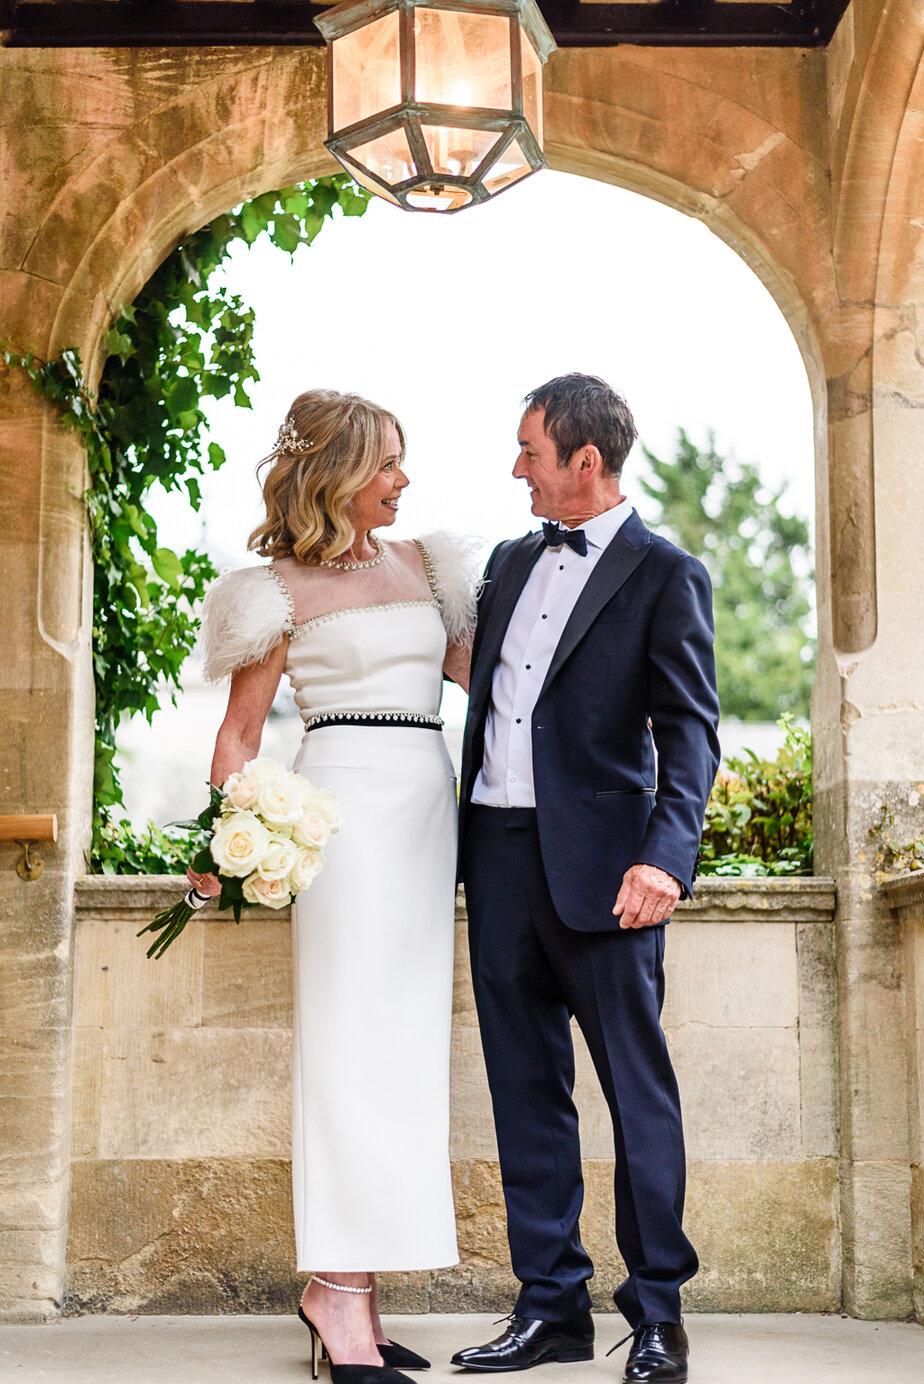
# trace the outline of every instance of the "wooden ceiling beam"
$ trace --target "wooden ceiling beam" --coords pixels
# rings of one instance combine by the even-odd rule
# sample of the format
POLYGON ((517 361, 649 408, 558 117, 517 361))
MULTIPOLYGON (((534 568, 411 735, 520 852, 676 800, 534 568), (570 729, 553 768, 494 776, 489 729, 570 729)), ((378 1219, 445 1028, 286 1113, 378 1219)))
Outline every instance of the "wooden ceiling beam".
MULTIPOLYGON (((312 19, 327 7, 299 0, 57 0, 44 4, 23 0, 0 0, 0 43, 14 47, 59 48, 80 47, 323 46, 323 40, 312 19)), ((581 3, 577 0, 540 0, 540 7, 560 47, 606 47, 627 44, 654 46, 773 46, 815 47, 827 44, 850 0, 793 0, 789 5, 757 0, 725 5, 714 0, 661 0, 656 4, 624 3, 581 3)))

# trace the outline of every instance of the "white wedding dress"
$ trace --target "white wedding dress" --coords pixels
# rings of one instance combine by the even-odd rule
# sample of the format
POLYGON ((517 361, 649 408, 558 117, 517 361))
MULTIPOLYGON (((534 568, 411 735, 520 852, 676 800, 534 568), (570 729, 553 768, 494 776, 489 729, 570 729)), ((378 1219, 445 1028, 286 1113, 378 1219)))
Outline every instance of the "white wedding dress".
POLYGON ((447 636, 457 638, 471 618, 473 583, 471 546, 443 534, 425 539, 433 569, 433 596, 341 609, 295 626, 292 600, 276 568, 249 568, 225 574, 211 589, 202 618, 207 677, 213 680, 262 655, 286 632, 290 638, 286 668, 307 730, 293 767, 315 785, 336 793, 344 824, 325 849, 327 865, 294 906, 293 1190, 297 1262, 299 1271, 415 1270, 453 1265, 458 1259, 450 1176, 448 1099, 455 883, 456 795, 452 764, 440 729, 426 723, 439 711, 447 636), (319 714, 372 713, 359 725, 311 723, 319 714), (425 721, 380 725, 373 719, 376 712, 403 713, 425 721))

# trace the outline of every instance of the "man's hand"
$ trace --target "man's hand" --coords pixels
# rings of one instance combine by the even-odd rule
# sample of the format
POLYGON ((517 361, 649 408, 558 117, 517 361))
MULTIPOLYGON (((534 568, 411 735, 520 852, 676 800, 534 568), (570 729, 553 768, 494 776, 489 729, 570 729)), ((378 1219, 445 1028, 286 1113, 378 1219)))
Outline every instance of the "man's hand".
POLYGON ((626 872, 612 913, 620 918, 620 927, 624 929, 657 925, 663 923, 670 916, 680 897, 682 887, 674 877, 657 867, 645 864, 635 864, 626 872))

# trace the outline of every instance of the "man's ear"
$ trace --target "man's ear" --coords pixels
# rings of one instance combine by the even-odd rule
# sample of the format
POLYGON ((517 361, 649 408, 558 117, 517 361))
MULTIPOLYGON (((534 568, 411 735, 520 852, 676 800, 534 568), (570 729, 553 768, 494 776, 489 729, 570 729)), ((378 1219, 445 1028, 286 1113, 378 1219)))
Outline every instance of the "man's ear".
POLYGON ((599 449, 593 444, 587 444, 578 450, 578 469, 585 474, 602 474, 603 468, 603 460, 599 449))

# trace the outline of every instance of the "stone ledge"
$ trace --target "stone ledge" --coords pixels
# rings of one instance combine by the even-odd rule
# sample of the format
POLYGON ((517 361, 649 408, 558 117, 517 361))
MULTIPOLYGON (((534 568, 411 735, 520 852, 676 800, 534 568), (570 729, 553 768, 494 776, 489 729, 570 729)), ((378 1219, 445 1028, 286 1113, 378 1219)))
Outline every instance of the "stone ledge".
MULTIPOLYGON (((75 911, 77 920, 90 917, 107 921, 146 921, 182 898, 188 887, 185 877, 169 875, 143 875, 127 876, 93 875, 80 877, 75 883, 75 911)), ((277 910, 260 907, 246 910, 246 917, 251 920, 288 919, 290 908, 277 910)), ((201 921, 224 922, 234 919, 230 910, 219 912, 216 907, 208 906, 197 916, 201 921)))
POLYGON ((924 908, 924 869, 891 878, 880 885, 880 889, 890 908, 899 909, 918 906, 924 908))
MULTIPOLYGON (((679 904, 675 922, 705 922, 832 923, 836 896, 833 878, 800 876, 775 878, 711 877, 699 880, 695 898, 679 904)), ((182 896, 184 880, 181 876, 157 875, 119 876, 84 876, 75 883, 75 907, 77 919, 92 917, 99 920, 147 920, 182 896)), ((288 918, 289 911, 261 908, 246 912, 249 920, 288 918)), ((205 921, 225 921, 232 916, 208 907, 200 917, 205 921)), ((911 901, 924 898, 924 871, 919 882, 922 890, 911 901)), ((461 890, 458 905, 465 907, 461 890)), ((904 879, 890 883, 905 885, 904 879)))
POLYGON ((833 878, 808 876, 768 877, 740 877, 704 877, 697 882, 695 898, 680 903, 674 920, 680 922, 734 922, 833 923, 836 902, 836 886, 833 878))

